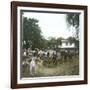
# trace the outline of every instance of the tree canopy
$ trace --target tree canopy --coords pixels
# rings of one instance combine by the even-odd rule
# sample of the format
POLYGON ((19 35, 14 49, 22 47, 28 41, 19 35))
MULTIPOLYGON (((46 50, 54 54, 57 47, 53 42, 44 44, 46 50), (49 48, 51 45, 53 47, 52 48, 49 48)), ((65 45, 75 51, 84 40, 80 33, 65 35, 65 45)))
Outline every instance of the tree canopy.
POLYGON ((68 27, 72 26, 75 27, 75 34, 74 34, 76 39, 79 39, 79 14, 77 13, 69 13, 66 15, 66 19, 68 27))
POLYGON ((43 44, 43 37, 42 37, 40 28, 38 24, 38 20, 33 18, 28 18, 24 17, 23 20, 23 43, 25 40, 26 44, 27 45, 22 45, 26 47, 25 48, 33 47, 31 48, 34 49, 35 47, 38 48, 41 46, 42 48, 43 44))

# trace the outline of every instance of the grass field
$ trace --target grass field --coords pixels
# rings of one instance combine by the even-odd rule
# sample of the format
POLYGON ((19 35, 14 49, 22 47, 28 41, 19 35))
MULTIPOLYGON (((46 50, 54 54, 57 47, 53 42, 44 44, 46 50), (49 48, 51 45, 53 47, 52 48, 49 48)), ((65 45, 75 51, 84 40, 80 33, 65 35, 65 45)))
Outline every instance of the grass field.
POLYGON ((56 62, 55 63, 49 60, 49 62, 45 65, 44 66, 44 62, 41 64, 37 64, 36 67, 36 72, 32 75, 30 75, 29 68, 30 67, 23 68, 24 70, 21 75, 23 77, 36 77, 51 76, 63 76, 68 75, 66 76, 75 75, 79 75, 79 59, 78 58, 74 58, 70 60, 70 59, 65 60, 67 61, 63 60, 59 60, 56 62))

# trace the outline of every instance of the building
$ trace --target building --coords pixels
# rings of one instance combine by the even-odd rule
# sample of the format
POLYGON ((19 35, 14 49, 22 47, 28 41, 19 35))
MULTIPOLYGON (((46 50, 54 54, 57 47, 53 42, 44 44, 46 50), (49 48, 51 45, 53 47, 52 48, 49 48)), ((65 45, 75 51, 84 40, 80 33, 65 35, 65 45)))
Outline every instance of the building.
POLYGON ((63 39, 65 40, 62 40, 62 44, 60 45, 58 45, 58 47, 60 50, 61 51, 72 52, 70 53, 77 52, 78 54, 79 50, 77 47, 76 47, 74 42, 70 42, 70 41, 66 39, 67 40, 63 39))

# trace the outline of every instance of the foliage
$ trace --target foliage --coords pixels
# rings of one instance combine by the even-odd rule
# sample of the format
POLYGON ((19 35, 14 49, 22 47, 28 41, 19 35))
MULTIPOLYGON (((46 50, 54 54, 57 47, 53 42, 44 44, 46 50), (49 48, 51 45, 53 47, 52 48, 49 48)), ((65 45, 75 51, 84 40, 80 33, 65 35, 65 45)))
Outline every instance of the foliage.
POLYGON ((79 40, 78 40, 74 37, 68 37, 67 39, 71 44, 74 43, 75 43, 75 45, 78 49, 79 47, 79 40))
POLYGON ((58 38, 57 39, 57 45, 62 45, 62 40, 65 38, 60 37, 58 38))
POLYGON ((67 24, 70 29, 71 26, 75 27, 75 38, 78 39, 79 39, 79 14, 77 13, 68 13, 66 16, 66 18, 67 24))
POLYGON ((40 28, 38 24, 38 20, 33 18, 31 19, 32 18, 28 18, 24 17, 23 20, 23 43, 25 41, 26 44, 22 45, 25 47, 23 48, 27 48, 31 47, 32 49, 37 48, 43 47, 44 41, 43 37, 42 37, 40 28))

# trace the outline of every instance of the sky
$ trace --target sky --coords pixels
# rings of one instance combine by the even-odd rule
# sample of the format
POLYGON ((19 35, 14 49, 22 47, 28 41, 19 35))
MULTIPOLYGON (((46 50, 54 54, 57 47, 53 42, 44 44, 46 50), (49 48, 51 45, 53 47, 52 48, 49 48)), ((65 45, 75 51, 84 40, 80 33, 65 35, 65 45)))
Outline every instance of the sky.
POLYGON ((40 21, 38 22, 39 26, 41 29, 42 35, 47 39, 50 37, 55 37, 56 38, 60 37, 67 38, 70 36, 72 36, 73 33, 72 30, 68 30, 67 24, 66 21, 66 14, 58 14, 44 13, 39 13, 33 12, 35 13, 31 12, 24 12, 23 17, 34 18, 40 21))

